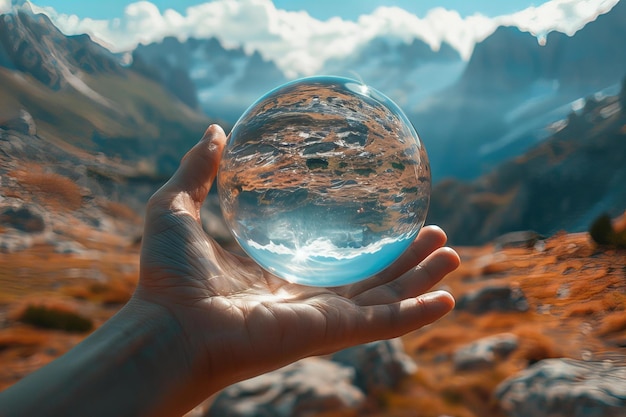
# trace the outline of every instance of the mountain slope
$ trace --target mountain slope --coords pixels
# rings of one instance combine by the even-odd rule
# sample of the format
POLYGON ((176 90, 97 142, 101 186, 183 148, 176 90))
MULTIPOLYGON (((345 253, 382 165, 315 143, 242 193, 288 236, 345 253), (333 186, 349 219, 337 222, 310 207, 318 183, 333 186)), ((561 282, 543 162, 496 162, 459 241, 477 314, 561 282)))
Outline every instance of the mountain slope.
POLYGON ((146 65, 152 73, 153 78, 163 82, 169 90, 191 106, 199 106, 204 113, 232 124, 237 120, 244 110, 263 94, 288 80, 273 62, 266 60, 257 52, 247 54, 242 48, 226 49, 216 38, 202 39, 191 38, 183 42, 169 36, 161 42, 148 45, 139 45, 133 52, 133 68, 144 74, 146 65))
POLYGON ((15 118, 23 109, 31 115, 36 126, 38 137, 75 151, 99 152, 131 161, 135 166, 142 165, 148 173, 163 175, 172 172, 183 152, 195 142, 208 123, 207 118, 185 105, 156 82, 120 65, 112 54, 94 43, 86 36, 66 37, 44 15, 36 15, 22 8, 0 17, 0 87, 4 93, 0 96, 0 122, 15 118))
POLYGON ((325 63, 320 73, 344 76, 357 79, 376 88, 391 98, 406 111, 430 96, 454 83, 461 75, 466 64, 459 55, 449 44, 445 43, 436 51, 424 42, 418 39, 414 39, 408 43, 397 39, 375 38, 351 54, 344 57, 332 59, 325 63))
POLYGON ((623 185, 626 181, 626 82, 619 96, 606 97, 598 101, 591 99, 580 113, 571 113, 568 118, 567 125, 546 140, 523 155, 504 162, 491 172, 471 182, 450 179, 442 181, 433 189, 428 221, 442 226, 449 234, 453 244, 470 244, 483 243, 507 232, 529 229, 547 235, 563 230, 573 232, 586 230, 594 219, 605 212, 615 217, 626 209, 626 192, 623 185))
POLYGON ((626 72, 626 49, 622 48, 621 39, 626 37, 626 2, 619 2, 613 9, 588 24, 571 37, 560 33, 549 33, 546 46, 541 46, 533 35, 512 27, 500 27, 493 34, 477 45, 459 82, 440 94, 422 103, 419 108, 409 110, 409 116, 421 134, 430 152, 435 181, 449 176, 470 179, 485 173, 502 161, 521 153, 546 138, 545 126, 567 116, 573 102, 607 88, 615 90, 626 72))

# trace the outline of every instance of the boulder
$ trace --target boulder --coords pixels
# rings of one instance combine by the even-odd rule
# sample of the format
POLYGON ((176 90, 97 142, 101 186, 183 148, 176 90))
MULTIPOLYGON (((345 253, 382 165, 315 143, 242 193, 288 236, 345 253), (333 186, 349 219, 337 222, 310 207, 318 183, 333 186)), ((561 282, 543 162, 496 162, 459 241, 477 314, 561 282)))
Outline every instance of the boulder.
POLYGON ((467 294, 460 298, 457 304, 457 310, 463 310, 475 314, 482 314, 490 311, 511 312, 523 312, 528 311, 529 306, 526 297, 520 288, 512 288, 507 285, 494 285, 492 286, 487 286, 476 291, 467 294))
POLYGON ((62 254, 85 255, 87 250, 84 246, 79 243, 75 241, 62 241, 50 239, 52 240, 49 243, 53 245, 56 253, 62 254))
POLYGON ((27 135, 34 136, 37 134, 37 129, 35 121, 30 113, 23 109, 21 109, 18 113, 10 117, 0 117, 0 128, 16 131, 27 135))
POLYGON ((506 233, 494 239, 494 245, 497 250, 513 247, 532 248, 536 245, 538 241, 545 239, 545 237, 538 233, 530 230, 520 231, 506 233))
POLYGON ((355 385, 367 394, 371 394, 395 388, 403 379, 417 371, 417 365, 405 352, 401 339, 392 339, 390 340, 378 341, 353 347, 337 352, 332 356, 332 360, 353 369, 356 376, 355 385))
POLYGON ((33 246, 34 240, 31 236, 25 233, 15 232, 9 233, 0 233, 0 253, 13 253, 28 249, 33 246))
POLYGON ((206 415, 210 417, 266 417, 311 416, 327 413, 350 412, 356 410, 364 404, 366 398, 363 392, 353 385, 354 370, 332 361, 318 358, 307 358, 273 372, 262 375, 233 385, 223 390, 216 398, 206 415))
POLYGON ((503 410, 511 417, 622 417, 626 415, 626 366, 617 366, 610 362, 588 362, 562 358, 560 359, 546 359, 538 362, 526 370, 502 382, 496 390, 496 395, 503 410))
POLYGON ((492 367, 497 360, 505 359, 511 353, 518 348, 519 343, 517 335, 507 333, 500 334, 483 338, 462 347, 455 352, 453 359, 456 371, 475 370, 480 370, 492 367))
POLYGON ((0 225, 18 230, 19 231, 29 233, 40 233, 44 231, 46 227, 46 224, 44 216, 38 209, 31 205, 26 204, 16 207, 11 206, 0 208, 0 225))

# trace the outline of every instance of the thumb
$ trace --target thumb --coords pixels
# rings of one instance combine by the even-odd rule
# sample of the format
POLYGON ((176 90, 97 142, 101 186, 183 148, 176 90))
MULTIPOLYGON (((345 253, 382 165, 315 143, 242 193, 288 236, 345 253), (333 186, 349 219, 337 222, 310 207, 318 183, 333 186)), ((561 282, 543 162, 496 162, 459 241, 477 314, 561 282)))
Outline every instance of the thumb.
POLYGON ((186 211, 199 220, 200 209, 206 197, 217 174, 222 152, 226 142, 226 137, 222 128, 216 124, 212 124, 208 128, 199 142, 182 158, 179 168, 163 187, 157 191, 151 199, 151 207, 156 204, 159 208, 177 211, 186 211))

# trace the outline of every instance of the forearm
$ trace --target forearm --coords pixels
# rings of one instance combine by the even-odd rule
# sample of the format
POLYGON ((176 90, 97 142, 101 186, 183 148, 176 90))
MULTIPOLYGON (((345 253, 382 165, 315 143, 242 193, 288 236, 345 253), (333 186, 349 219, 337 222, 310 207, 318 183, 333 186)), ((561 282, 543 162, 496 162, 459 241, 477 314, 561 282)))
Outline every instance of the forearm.
POLYGON ((131 301, 117 315, 65 355, 19 382, 0 394, 0 416, 5 417, 33 415, 46 416, 150 416, 181 415, 211 393, 210 388, 194 385, 193 366, 185 349, 185 338, 179 325, 160 307, 131 301))

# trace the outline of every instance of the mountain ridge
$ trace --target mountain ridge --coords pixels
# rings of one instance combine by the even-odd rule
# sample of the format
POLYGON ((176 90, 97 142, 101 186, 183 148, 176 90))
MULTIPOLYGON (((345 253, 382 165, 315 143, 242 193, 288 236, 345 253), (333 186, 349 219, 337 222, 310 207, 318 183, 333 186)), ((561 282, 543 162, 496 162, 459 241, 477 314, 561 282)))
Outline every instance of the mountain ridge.
POLYGON ((210 119, 182 103, 157 83, 120 64, 118 58, 85 35, 64 36, 45 15, 30 13, 21 8, 0 16, 0 84, 4 93, 0 98, 0 122, 12 119, 23 109, 32 117, 38 137, 77 153, 81 151, 98 152, 148 167, 157 176, 166 175, 175 169, 181 156, 202 134, 210 119))
POLYGON ((435 181, 450 177, 470 180, 486 173, 500 162, 522 153, 548 137, 544 127, 567 117, 575 101, 597 94, 600 90, 619 85, 626 72, 626 50, 621 48, 618 35, 623 33, 626 37, 626 3, 620 1, 614 8, 586 25, 571 37, 560 33, 549 33, 546 46, 541 46, 532 35, 513 27, 501 27, 491 36, 477 44, 464 72, 457 82, 430 98, 417 109, 409 109, 408 115, 422 136, 431 156, 435 181))
POLYGON ((442 181, 433 188, 428 221, 442 226, 449 234, 451 243, 463 245, 483 244, 505 233, 522 230, 532 230, 543 235, 551 235, 561 230, 572 232, 586 231, 594 220, 605 212, 614 217, 622 213, 626 205, 626 193, 622 192, 626 177, 626 78, 620 94, 596 100, 590 98, 582 111, 570 113, 566 122, 553 135, 527 152, 504 162, 488 173, 472 181, 463 181, 451 178, 442 181))

